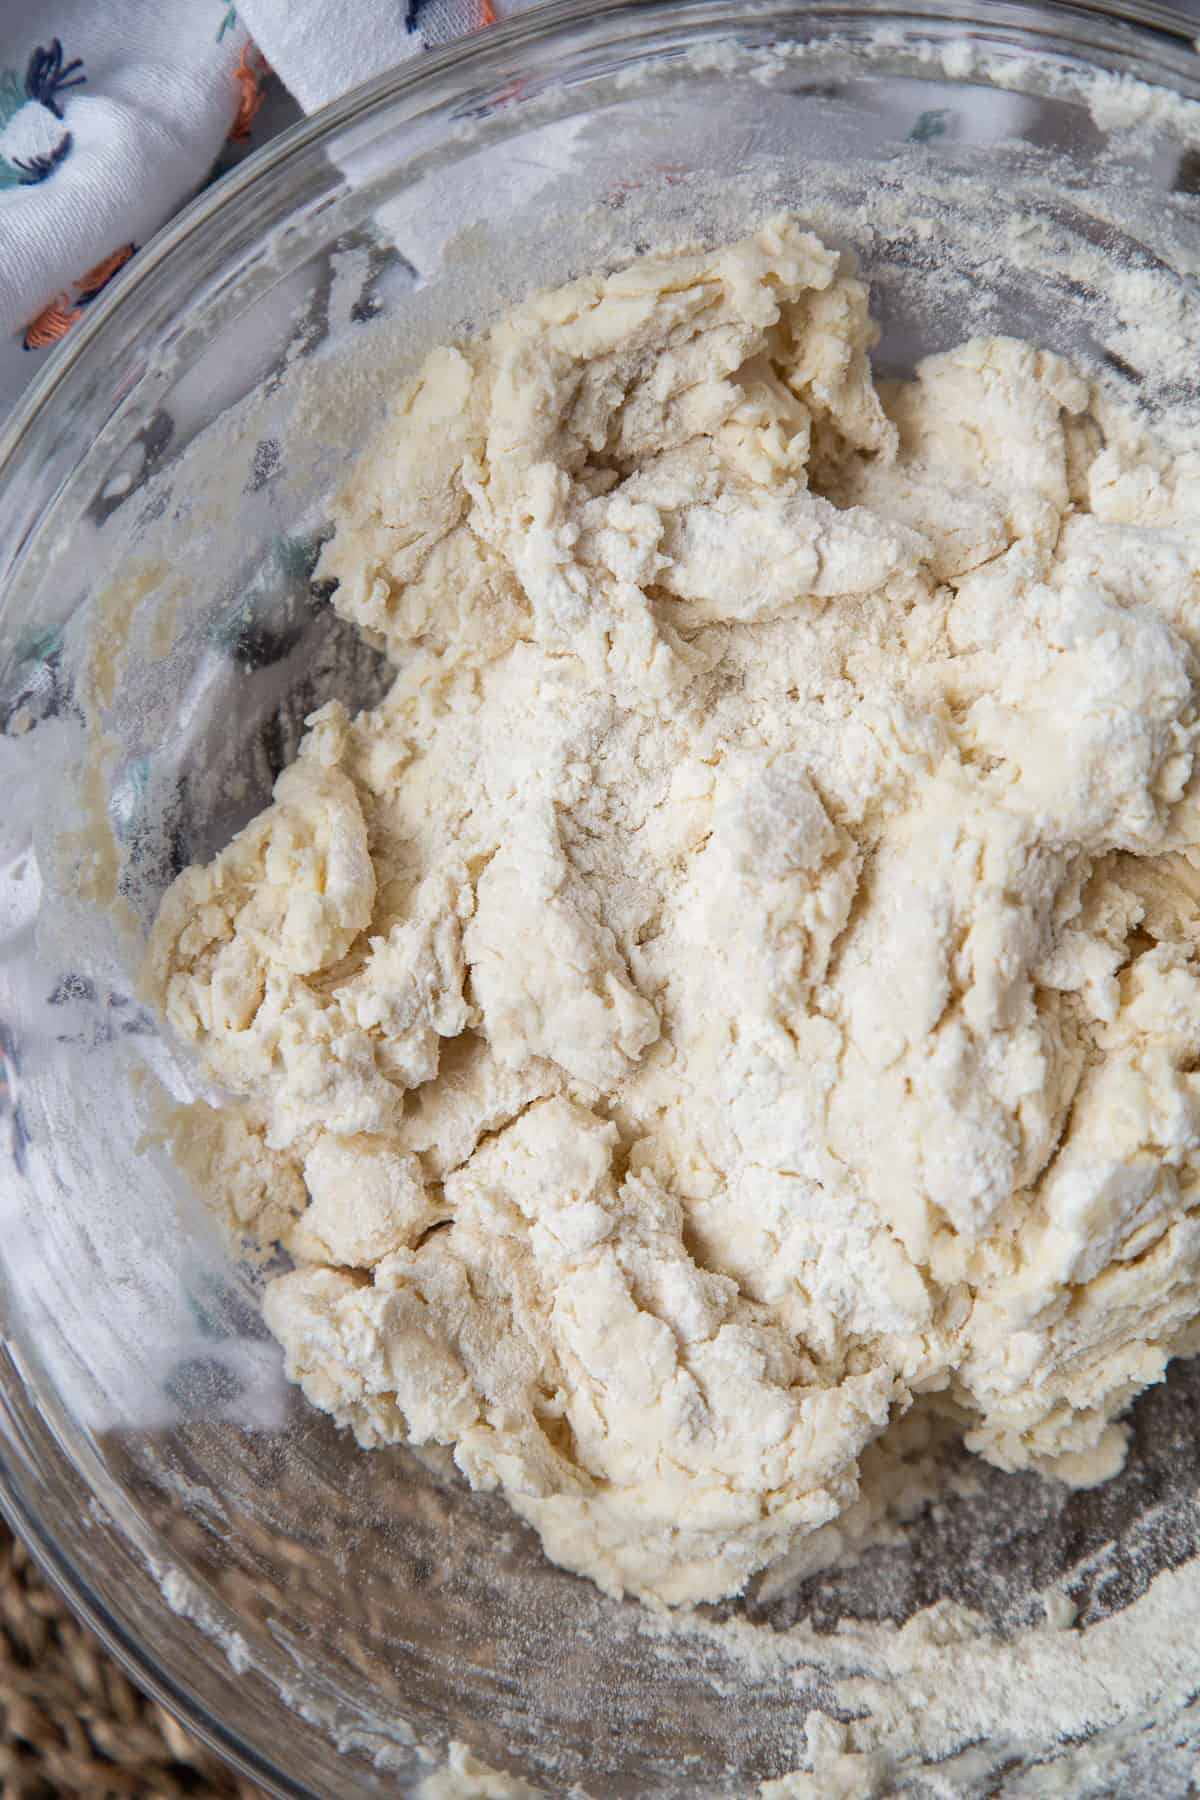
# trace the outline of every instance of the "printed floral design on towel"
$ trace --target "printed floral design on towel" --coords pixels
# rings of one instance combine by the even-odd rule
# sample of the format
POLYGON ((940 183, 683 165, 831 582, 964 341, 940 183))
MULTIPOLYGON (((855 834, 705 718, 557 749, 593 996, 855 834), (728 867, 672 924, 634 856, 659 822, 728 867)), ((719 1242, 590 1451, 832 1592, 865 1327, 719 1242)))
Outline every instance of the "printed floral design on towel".
POLYGON ((13 69, 0 71, 0 190, 37 184, 47 179, 71 152, 72 132, 63 129, 62 96, 86 82, 81 59, 65 60, 61 42, 56 36, 47 47, 38 46, 31 53, 23 80, 13 69))
POLYGON ((406 31, 421 38, 426 47, 431 48, 448 43, 467 33, 495 23, 497 16, 492 0, 474 0, 466 7, 454 0, 406 0, 404 22, 406 31))
POLYGON ((77 281, 75 300, 64 291, 34 319, 25 332, 22 342, 26 351, 46 348, 59 340, 82 314, 83 309, 94 301, 115 275, 133 255, 137 247, 134 243, 128 243, 114 252, 77 281))
POLYGON ((267 80, 271 72, 269 64, 251 41, 247 39, 233 77, 239 93, 238 109, 229 134, 229 141, 235 144, 242 143, 250 139, 253 123, 263 105, 267 80))

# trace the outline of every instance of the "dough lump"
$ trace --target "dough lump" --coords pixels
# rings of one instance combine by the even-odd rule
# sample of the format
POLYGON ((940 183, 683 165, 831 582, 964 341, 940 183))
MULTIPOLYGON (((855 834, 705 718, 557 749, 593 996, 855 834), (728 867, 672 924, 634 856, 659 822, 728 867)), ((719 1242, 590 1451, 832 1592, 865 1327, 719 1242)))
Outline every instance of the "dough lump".
POLYGON ((186 869, 166 895, 150 946, 150 980, 168 1019, 231 1098, 186 1109, 180 1148, 245 1238, 284 1245, 296 1266, 267 1283, 264 1312, 296 1382, 363 1443, 447 1443, 472 1484, 501 1489, 557 1561, 616 1591, 680 1603, 724 1596, 856 1500, 860 1455, 918 1395, 947 1411, 994 1464, 1095 1481, 1120 1463, 1123 1408, 1176 1355, 1200 1348, 1200 780, 1195 769, 1200 618, 1200 463, 1165 451, 1059 356, 1000 337, 927 358, 909 383, 874 382, 867 291, 842 260, 784 216, 733 247, 652 258, 529 299, 480 340, 430 355, 340 502, 321 572, 338 582, 333 604, 394 660, 395 685, 373 712, 323 707, 267 810, 206 867, 186 869))

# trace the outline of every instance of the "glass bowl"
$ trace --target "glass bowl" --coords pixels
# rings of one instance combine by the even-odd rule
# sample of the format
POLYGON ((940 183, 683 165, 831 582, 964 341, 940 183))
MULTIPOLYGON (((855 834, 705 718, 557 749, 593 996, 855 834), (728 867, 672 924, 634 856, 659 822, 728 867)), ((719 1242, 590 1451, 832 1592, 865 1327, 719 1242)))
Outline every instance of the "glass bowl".
POLYGON ((190 1095, 194 1079, 137 998, 138 949, 158 895, 181 864, 208 856, 264 802, 308 712, 332 696, 362 704, 381 693, 387 674, 311 579, 332 490, 410 364, 431 344, 477 327, 530 288, 671 240, 732 237, 783 205, 860 258, 884 332, 876 366, 893 371, 977 331, 1007 330, 1083 358, 1116 388, 1194 430, 1200 314, 1200 65, 1182 17, 1155 6, 817 4, 584 1, 549 7, 371 84, 290 133, 198 198, 73 332, 0 438, 0 1502, 54 1578, 140 1682, 265 1788, 290 1795, 490 1793, 470 1757, 551 1791, 704 1800, 807 1769, 816 1795, 853 1776, 864 1793, 1064 1793, 1185 1794, 1196 1759, 1200 1650, 1181 1623, 1195 1603, 1200 1375, 1186 1362, 1137 1406, 1125 1473, 1090 1495, 971 1464, 916 1426, 895 1453, 914 1490, 889 1523, 825 1569, 769 1571, 744 1598, 680 1624, 612 1600, 550 1565, 502 1502, 465 1491, 447 1460, 403 1450, 362 1454, 291 1390, 258 1316, 256 1271, 236 1263, 161 1144, 162 1095, 190 1095), (1067 1674, 1034 1717, 1013 1667, 1044 1668, 1047 1617, 1067 1674), (934 1465, 944 1488, 935 1506, 919 1502, 934 1465), (458 1785, 434 1772, 453 1743, 458 1785))

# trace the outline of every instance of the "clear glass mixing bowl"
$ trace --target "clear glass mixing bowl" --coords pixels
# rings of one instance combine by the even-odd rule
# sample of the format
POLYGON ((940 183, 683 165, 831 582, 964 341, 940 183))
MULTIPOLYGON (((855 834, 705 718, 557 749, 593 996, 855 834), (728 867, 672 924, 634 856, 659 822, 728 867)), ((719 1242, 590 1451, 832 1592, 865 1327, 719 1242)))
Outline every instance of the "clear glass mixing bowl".
MULTIPOLYGON (((578 1781, 594 1796, 737 1795, 806 1762, 805 1714, 830 1700, 818 1676, 773 1665, 743 1680, 717 1637, 664 1641, 638 1611, 549 1566, 501 1502, 467 1493, 446 1464, 402 1450, 362 1455, 290 1390, 258 1318, 254 1271, 235 1265, 156 1138, 160 1091, 188 1094, 190 1078, 136 997, 137 943, 158 894, 182 862, 207 855, 262 804, 307 712, 331 696, 370 700, 385 674, 310 579, 331 486, 382 413, 399 371, 431 343, 476 326, 529 287, 670 239, 731 236, 783 204, 856 253, 873 284, 886 369, 980 330, 1005 329, 1082 356, 1149 407, 1193 407, 1200 240, 1200 71, 1187 24, 1162 8, 1067 5, 625 3, 586 0, 547 9, 373 84, 303 125, 200 197, 74 332, 0 439, 0 1501, 55 1578, 141 1682, 268 1789, 297 1796, 412 1792, 450 1739, 558 1794, 578 1781)), ((1091 1496, 983 1469, 846 1569, 765 1584, 724 1612, 778 1631, 794 1621, 897 1620, 940 1598, 967 1601, 1009 1633, 1029 1626, 1046 1584, 1065 1584, 1083 1626, 1136 1604, 1156 1573, 1200 1548, 1195 1368, 1185 1363, 1135 1410, 1133 1455, 1123 1476, 1091 1496)), ((1063 1741, 1017 1741, 999 1725, 931 1770, 900 1762, 890 1778, 916 1792, 1029 1792, 1057 1757, 1064 1792, 1091 1792, 1063 1741)), ((1188 1693, 1171 1692, 1113 1746, 1122 1794, 1183 1794, 1197 1753, 1188 1693)))

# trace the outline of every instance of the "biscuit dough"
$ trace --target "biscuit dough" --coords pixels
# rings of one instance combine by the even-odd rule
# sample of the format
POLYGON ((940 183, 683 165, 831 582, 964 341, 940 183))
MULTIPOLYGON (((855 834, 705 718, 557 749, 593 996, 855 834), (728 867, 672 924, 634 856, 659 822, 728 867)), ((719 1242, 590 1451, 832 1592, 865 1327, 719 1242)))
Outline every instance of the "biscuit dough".
POLYGON ((186 869, 166 895, 150 946, 150 980, 168 1019, 231 1099, 186 1109, 179 1146, 245 1239, 284 1244, 296 1266, 266 1285, 264 1314, 304 1392, 361 1441, 449 1444, 472 1484, 501 1489, 557 1561, 613 1590, 679 1603, 725 1596, 856 1498, 860 1453, 920 1394, 958 1419, 970 1445, 998 1465, 1096 1481, 1120 1464, 1123 1407, 1177 1355, 1200 1348, 1200 783, 1195 772, 1200 624, 1200 460, 1167 453, 1058 356, 1000 337, 927 358, 909 384, 873 382, 867 291, 836 255, 784 217, 730 248, 649 259, 528 300, 481 340, 430 355, 341 501, 321 572, 338 580, 334 605, 394 659, 396 684, 374 712, 322 708, 267 810, 207 867, 186 869))

